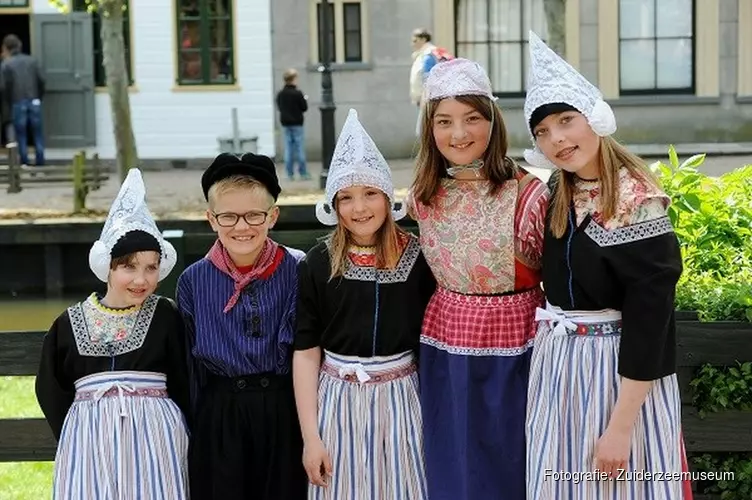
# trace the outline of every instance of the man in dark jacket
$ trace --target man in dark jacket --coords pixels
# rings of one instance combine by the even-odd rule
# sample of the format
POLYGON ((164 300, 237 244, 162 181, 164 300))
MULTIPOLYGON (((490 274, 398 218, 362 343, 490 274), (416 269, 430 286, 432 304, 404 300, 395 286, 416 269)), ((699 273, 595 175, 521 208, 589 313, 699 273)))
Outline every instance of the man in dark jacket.
POLYGON ((280 116, 280 122, 284 133, 285 143, 285 161, 288 180, 294 180, 294 164, 297 157, 298 171, 301 179, 307 180, 311 178, 306 168, 306 161, 304 131, 304 113, 308 110, 307 98, 297 87, 298 74, 296 70, 290 69, 283 74, 284 86, 277 95, 276 101, 280 116))
POLYGON ((37 60, 30 55, 22 53, 22 44, 19 38, 12 33, 4 37, 2 44, 2 63, 3 97, 9 101, 18 145, 19 159, 23 165, 28 165, 28 144, 27 131, 30 124, 34 142, 36 165, 40 166, 45 164, 42 112, 42 100, 45 89, 45 81, 41 67, 37 60))

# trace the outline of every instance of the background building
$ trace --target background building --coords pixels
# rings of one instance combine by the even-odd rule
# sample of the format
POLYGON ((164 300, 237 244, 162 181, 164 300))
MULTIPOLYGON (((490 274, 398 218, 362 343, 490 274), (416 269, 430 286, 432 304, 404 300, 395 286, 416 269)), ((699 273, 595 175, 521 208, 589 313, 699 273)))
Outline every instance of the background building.
MULTIPOLYGON (((130 100, 133 124, 139 155, 144 160, 209 158, 218 153, 217 136, 232 134, 231 108, 238 108, 241 134, 258 136, 258 152, 275 155, 273 89, 271 62, 271 39, 270 2, 265 0, 130 0, 124 21, 128 65, 131 79, 130 100)), ((44 102, 48 157, 70 158, 74 150, 85 149, 104 158, 115 158, 115 146, 99 36, 98 15, 85 14, 86 0, 71 0, 72 14, 60 14, 44 0, 2 0, 0 4, 0 36, 12 32, 20 36, 27 51, 40 59, 46 71, 48 92, 44 102)))
MULTIPOLYGON (((752 27, 752 0, 567 0, 564 20, 566 31, 566 59, 600 88, 615 111, 619 126, 617 137, 630 144, 651 144, 752 141, 752 30, 740 27, 752 27)), ((547 39, 547 29, 542 0, 332 0, 333 44, 336 55, 334 86, 338 128, 343 121, 349 107, 355 107, 384 153, 392 157, 405 157, 414 150, 415 109, 408 99, 408 77, 411 60, 410 36, 414 27, 428 27, 433 33, 435 42, 459 55, 480 61, 490 74, 514 147, 526 146, 529 141, 522 114, 527 60, 527 32, 532 29, 547 39)), ((320 99, 318 64, 318 0, 274 0, 273 7, 275 88, 281 86, 281 74, 288 66, 301 70, 300 85, 310 96, 311 111, 307 117, 308 147, 313 156, 320 154, 320 119, 316 108, 320 99)))

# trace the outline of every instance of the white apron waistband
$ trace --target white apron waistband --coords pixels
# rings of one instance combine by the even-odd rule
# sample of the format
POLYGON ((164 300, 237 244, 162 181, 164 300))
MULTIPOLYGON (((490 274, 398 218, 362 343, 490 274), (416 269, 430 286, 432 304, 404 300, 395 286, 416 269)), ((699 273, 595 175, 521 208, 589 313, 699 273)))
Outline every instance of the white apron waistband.
POLYGON ((124 396, 167 397, 166 384, 166 375, 162 373, 137 371, 111 371, 96 373, 80 378, 75 382, 76 394, 75 401, 92 400, 96 402, 105 397, 117 396, 120 408, 121 416, 127 416, 124 396))
POLYGON ((606 309, 594 311, 574 310, 564 310, 547 302, 545 309, 541 308, 537 308, 535 317, 536 321, 548 321, 553 327, 553 333, 558 336, 563 335, 567 335, 567 330, 578 331, 578 325, 594 325, 621 322, 622 316, 622 312, 612 309, 606 309))
POLYGON ((346 380, 356 379, 361 384, 372 381, 377 382, 382 382, 404 376, 415 371, 415 354, 410 351, 390 356, 361 357, 336 354, 329 351, 324 351, 325 355, 321 369, 333 376, 346 380))

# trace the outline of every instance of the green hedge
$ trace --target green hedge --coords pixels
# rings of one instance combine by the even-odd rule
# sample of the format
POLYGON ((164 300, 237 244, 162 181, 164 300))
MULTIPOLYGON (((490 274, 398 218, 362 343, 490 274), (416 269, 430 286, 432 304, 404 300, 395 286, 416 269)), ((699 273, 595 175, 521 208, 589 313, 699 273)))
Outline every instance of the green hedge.
POLYGON ((651 166, 659 176, 666 192, 673 200, 669 213, 682 246, 684 270, 677 287, 677 308, 681 310, 697 311, 702 321, 734 320, 739 321, 752 321, 752 165, 742 167, 714 179, 696 170, 705 159, 705 155, 696 155, 680 163, 673 146, 669 149, 669 164, 658 162, 651 166))

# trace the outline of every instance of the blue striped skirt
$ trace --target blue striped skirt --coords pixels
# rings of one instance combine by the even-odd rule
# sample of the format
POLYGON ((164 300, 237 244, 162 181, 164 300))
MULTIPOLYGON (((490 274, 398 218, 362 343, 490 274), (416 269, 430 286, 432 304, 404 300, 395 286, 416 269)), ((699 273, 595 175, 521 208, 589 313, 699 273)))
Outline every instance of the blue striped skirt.
POLYGON ((645 480, 646 473, 674 474, 686 472, 686 459, 681 432, 680 392, 675 374, 654 381, 634 425, 629 462, 621 480, 610 480, 595 476, 594 451, 597 442, 606 429, 618 396, 621 378, 617 372, 622 313, 613 310, 595 311, 567 311, 548 305, 545 310, 539 309, 537 316, 540 321, 531 361, 526 423, 527 445, 527 487, 529 500, 586 500, 598 498, 613 500, 680 500, 684 497, 686 483, 675 479, 645 480))
POLYGON ((94 373, 75 382, 76 396, 64 422, 55 460, 53 498, 62 500, 123 499, 179 500, 188 498, 187 456, 188 436, 183 415, 177 406, 167 395, 165 375, 160 373, 125 371, 94 373))
POLYGON ((422 424, 418 391, 418 380, 414 355, 408 352, 392 356, 364 358, 345 356, 326 352, 319 379, 318 414, 320 435, 332 461, 333 471, 328 487, 309 486, 308 499, 389 499, 422 500, 427 498, 425 479, 422 439, 422 424))

